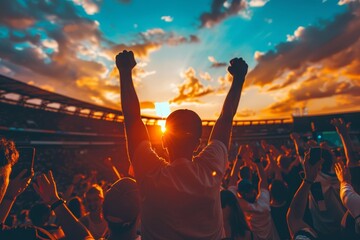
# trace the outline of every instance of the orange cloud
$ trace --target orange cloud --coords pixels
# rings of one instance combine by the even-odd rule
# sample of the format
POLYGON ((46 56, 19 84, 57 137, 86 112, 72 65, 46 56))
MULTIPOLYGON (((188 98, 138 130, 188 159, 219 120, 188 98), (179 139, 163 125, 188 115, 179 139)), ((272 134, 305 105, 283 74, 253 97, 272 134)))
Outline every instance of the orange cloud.
MULTIPOLYGON (((258 63, 252 71, 248 74, 247 81, 247 85, 252 84, 261 86, 270 85, 279 80, 284 80, 284 76, 289 72, 296 74, 295 78, 300 79, 307 68, 316 65, 321 66, 320 70, 334 66, 338 67, 357 60, 357 54, 359 51, 358 40, 360 37, 360 11, 359 4, 350 4, 348 11, 335 17, 334 21, 317 26, 312 26, 305 28, 301 28, 301 31, 297 31, 296 40, 282 43, 276 46, 276 50, 265 53, 257 56, 258 63)), ((275 87, 277 90, 290 84, 285 84, 275 87)), ((291 83, 295 82, 292 78, 291 83)))
POLYGON ((154 102, 146 101, 142 102, 140 102, 140 108, 143 109, 155 109, 155 105, 154 102))
POLYGON ((196 75, 196 73, 194 69, 190 67, 190 68, 186 70, 183 74, 184 82, 178 86, 178 95, 169 102, 171 103, 175 103, 179 104, 183 102, 198 102, 200 97, 207 95, 214 92, 213 88, 209 86, 204 86, 196 75))

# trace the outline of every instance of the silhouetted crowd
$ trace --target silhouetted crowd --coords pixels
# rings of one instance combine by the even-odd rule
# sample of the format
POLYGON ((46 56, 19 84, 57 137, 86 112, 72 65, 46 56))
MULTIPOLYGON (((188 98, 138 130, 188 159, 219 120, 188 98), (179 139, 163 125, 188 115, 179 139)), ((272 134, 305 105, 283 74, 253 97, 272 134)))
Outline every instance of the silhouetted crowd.
MULTIPOLYGON (((340 119, 333 119, 332 123, 342 142, 342 147, 332 146, 315 138, 309 140, 296 133, 290 134, 291 145, 279 145, 261 139, 238 146, 231 140, 232 121, 236 113, 248 67, 242 58, 231 59, 228 70, 233 79, 219 116, 208 139, 202 139, 202 123, 200 117, 193 111, 186 109, 175 110, 166 118, 166 130, 162 138, 164 151, 157 153, 149 138, 146 128, 141 119, 139 103, 132 79, 132 69, 137 65, 132 51, 123 51, 116 56, 116 63, 120 74, 121 98, 126 137, 127 155, 131 164, 128 173, 122 173, 108 157, 104 163, 116 180, 112 182, 98 179, 96 169, 86 174, 74 172, 72 180, 55 182, 53 175, 61 173, 50 171, 51 164, 35 177, 32 167, 24 168, 10 176, 18 163, 19 153, 13 141, 2 137, 0 142, 0 239, 72 239, 76 240, 107 239, 165 239, 169 240, 186 239, 272 240, 285 239, 360 239, 360 158, 349 135, 349 124, 340 119), (38 200, 29 197, 27 202, 16 203, 19 196, 29 191, 38 196, 38 200), (228 151, 236 146, 235 158, 228 151)), ((54 178, 61 179, 61 175, 54 178)))

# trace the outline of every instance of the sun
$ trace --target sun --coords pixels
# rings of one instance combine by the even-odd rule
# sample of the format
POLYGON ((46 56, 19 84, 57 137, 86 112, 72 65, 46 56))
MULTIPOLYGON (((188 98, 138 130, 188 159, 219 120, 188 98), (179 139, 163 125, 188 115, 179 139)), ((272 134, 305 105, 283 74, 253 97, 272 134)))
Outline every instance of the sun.
POLYGON ((158 124, 161 128, 161 132, 164 133, 166 130, 165 123, 167 122, 164 120, 160 120, 158 121, 157 122, 157 126, 158 124))
MULTIPOLYGON (((167 102, 155 102, 155 107, 156 115, 163 118, 166 118, 170 113, 171 112, 169 103, 167 102)), ((161 120, 157 121, 157 123, 161 128, 161 131, 164 133, 166 131, 165 124, 165 120, 161 120)))

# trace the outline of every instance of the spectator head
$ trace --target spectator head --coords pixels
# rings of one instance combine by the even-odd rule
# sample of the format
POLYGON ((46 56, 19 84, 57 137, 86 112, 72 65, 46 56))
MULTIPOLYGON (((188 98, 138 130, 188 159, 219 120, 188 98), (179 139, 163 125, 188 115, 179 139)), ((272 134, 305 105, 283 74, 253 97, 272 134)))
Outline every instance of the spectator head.
POLYGON ((284 170, 287 170, 290 166, 293 160, 293 158, 291 157, 286 156, 282 154, 280 155, 279 155, 277 159, 277 163, 280 168, 284 170))
POLYGON ((242 179, 246 179, 250 181, 251 181, 252 177, 252 173, 250 168, 247 166, 243 166, 240 168, 239 175, 240 173, 240 178, 242 179))
POLYGON ((67 203, 67 205, 70 210, 74 215, 75 217, 79 219, 85 215, 85 208, 83 203, 81 199, 81 198, 76 196, 76 197, 70 199, 67 203))
POLYGON ((256 201, 257 193, 256 189, 250 180, 244 179, 238 183, 238 192, 242 198, 251 203, 253 203, 256 201))
POLYGON ((274 179, 271 183, 269 187, 270 194, 271 198, 271 204, 279 205, 285 203, 288 197, 288 187, 286 183, 282 180, 274 179))
POLYGON ((166 130, 163 137, 163 144, 165 148, 181 147, 185 146, 186 147, 190 147, 196 150, 199 145, 202 132, 202 122, 199 116, 193 111, 185 109, 181 109, 173 112, 167 117, 166 122, 166 130))
POLYGON ((241 236, 245 236, 245 231, 249 230, 249 227, 246 221, 244 214, 239 205, 235 195, 231 192, 228 190, 222 190, 220 193, 221 201, 221 205, 223 213, 223 220, 224 224, 227 223, 231 224, 230 225, 231 233, 231 239, 236 239, 241 236))
POLYGON ((2 201, 3 197, 4 196, 9 183, 9 179, 11 171, 11 167, 16 163, 19 157, 19 154, 17 150, 13 141, 8 140, 4 138, 1 138, 0 141, 0 202, 2 201))
POLYGON ((99 185, 95 184, 90 187, 90 188, 86 193, 85 195, 86 205, 87 208, 90 213, 93 212, 101 211, 101 210, 103 203, 104 198, 103 191, 103 190, 99 185))
POLYGON ((321 170, 322 172, 327 173, 331 172, 332 169, 333 171, 333 163, 336 161, 334 161, 336 158, 335 154, 330 151, 329 149, 323 148, 322 149, 322 157, 324 161, 322 165, 321 170))
POLYGON ((49 206, 47 204, 43 203, 38 203, 40 204, 36 204, 30 209, 29 216, 30 219, 34 226, 41 227, 45 225, 49 219, 51 214, 51 210, 49 206))
POLYGON ((107 221, 111 236, 112 235, 120 235, 128 233, 132 231, 136 232, 136 226, 138 218, 140 211, 140 196, 138 188, 135 180, 131 178, 122 178, 114 183, 105 194, 105 198, 103 206, 103 214, 106 221, 107 221))

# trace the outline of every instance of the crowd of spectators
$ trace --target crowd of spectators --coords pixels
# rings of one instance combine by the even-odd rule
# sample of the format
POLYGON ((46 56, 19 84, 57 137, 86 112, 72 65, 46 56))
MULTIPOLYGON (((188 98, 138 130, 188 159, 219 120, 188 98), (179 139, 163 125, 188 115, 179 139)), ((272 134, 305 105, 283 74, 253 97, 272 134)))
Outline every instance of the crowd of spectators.
MULTIPOLYGON (((65 161, 63 166, 42 159, 49 159, 54 152, 43 152, 38 156, 41 167, 37 169, 24 169, 16 176, 10 179, 10 173, 17 163, 19 155, 14 142, 5 138, 0 139, 0 239, 68 239, 73 240, 110 239, 249 239, 269 240, 288 239, 360 239, 360 174, 359 153, 354 148, 349 133, 349 124, 340 119, 333 119, 332 124, 342 140, 342 147, 333 147, 316 139, 306 140, 296 132, 289 135, 290 144, 276 145, 271 142, 260 139, 239 146, 233 142, 229 146, 232 120, 236 112, 242 87, 247 71, 247 64, 241 59, 233 59, 228 69, 234 80, 223 106, 222 112, 210 135, 208 143, 200 145, 201 129, 201 119, 191 110, 174 111, 167 119, 167 130, 162 138, 165 150, 157 154, 152 147, 141 119, 135 92, 132 85, 131 70, 136 64, 130 51, 118 54, 116 62, 120 72, 123 97, 130 99, 123 108, 128 152, 122 154, 132 162, 128 171, 124 172, 110 158, 102 159, 102 165, 108 169, 108 176, 100 176, 98 169, 85 166, 86 162, 65 161)), ((68 159, 79 159, 85 155, 68 152, 68 159)), ((67 152, 60 148, 58 154, 67 152)))

